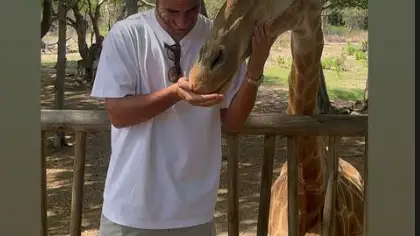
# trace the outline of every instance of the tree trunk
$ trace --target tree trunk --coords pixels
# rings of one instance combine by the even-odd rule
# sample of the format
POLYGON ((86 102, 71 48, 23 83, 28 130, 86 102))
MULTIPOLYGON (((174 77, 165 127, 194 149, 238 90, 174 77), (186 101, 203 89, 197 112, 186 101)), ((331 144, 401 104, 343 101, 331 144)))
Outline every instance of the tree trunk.
MULTIPOLYGON (((100 32, 99 21, 99 20, 101 16, 100 12, 102 4, 102 1, 101 3, 97 3, 94 8, 93 10, 90 3, 89 8, 89 16, 91 20, 92 23, 93 33, 91 36, 93 37, 94 34, 95 38, 95 43, 99 43, 102 41, 102 37, 100 32)), ((91 44, 93 43, 91 38, 91 44)))
POLYGON ((89 48, 86 41, 87 31, 88 27, 88 23, 81 13, 78 4, 75 4, 72 9, 75 19, 75 27, 77 32, 78 38, 77 43, 78 41, 78 49, 79 53, 82 58, 82 64, 85 71, 85 76, 84 80, 87 81, 92 81, 92 69, 93 61, 91 56, 89 52, 89 48))
POLYGON ((50 28, 52 24, 52 20, 53 10, 52 0, 44 0, 43 3, 43 8, 41 26, 41 39, 48 33, 50 28))
MULTIPOLYGON (((55 109, 64 109, 64 90, 65 82, 66 60, 66 41, 67 19, 67 12, 65 4, 65 0, 59 0, 58 4, 59 28, 58 44, 57 65, 56 75, 55 92, 55 109)), ((57 132, 54 141, 54 146, 57 148, 67 145, 65 139, 65 132, 57 132)))
POLYGON ((327 114, 331 112, 332 110, 332 106, 330 102, 327 89, 324 75, 322 66, 321 65, 320 74, 320 80, 318 94, 317 108, 320 114, 327 114))
POLYGON ((362 105, 363 103, 362 111, 367 111, 368 109, 368 81, 369 75, 366 80, 366 83, 364 93, 363 100, 362 105))
POLYGON ((95 11, 93 15, 94 17, 91 19, 92 23, 93 30, 95 34, 95 41, 96 43, 100 43, 102 41, 101 36, 102 36, 101 34, 99 25, 100 13, 101 6, 96 6, 95 11))
POLYGON ((138 0, 124 0, 125 5, 126 7, 127 13, 127 17, 134 14, 138 13, 138 0))
POLYGON ((366 80, 365 88, 364 93, 363 100, 366 101, 368 100, 368 81, 369 75, 366 80))

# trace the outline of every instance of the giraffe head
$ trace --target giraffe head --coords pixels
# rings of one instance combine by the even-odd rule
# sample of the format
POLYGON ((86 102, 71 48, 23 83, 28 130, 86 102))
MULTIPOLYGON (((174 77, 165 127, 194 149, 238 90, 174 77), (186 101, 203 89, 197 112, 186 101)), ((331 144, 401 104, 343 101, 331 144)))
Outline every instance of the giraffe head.
POLYGON ((251 54, 251 38, 253 33, 254 25, 268 23, 268 29, 267 36, 273 40, 286 31, 294 29, 304 24, 309 9, 314 9, 309 5, 321 5, 321 0, 264 0, 260 1, 252 0, 227 0, 218 13, 214 21, 211 34, 202 47, 189 75, 189 79, 193 86, 193 90, 197 93, 209 93, 216 92, 223 93, 230 87, 230 83, 241 65, 251 54))

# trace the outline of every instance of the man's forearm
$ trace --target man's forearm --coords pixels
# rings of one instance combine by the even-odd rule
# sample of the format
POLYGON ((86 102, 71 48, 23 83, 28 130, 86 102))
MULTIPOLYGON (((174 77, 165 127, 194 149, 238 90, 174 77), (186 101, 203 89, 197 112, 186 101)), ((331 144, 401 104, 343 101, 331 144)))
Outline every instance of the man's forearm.
POLYGON ((231 132, 235 132, 240 130, 243 126, 245 122, 253 108, 256 100, 257 92, 258 91, 257 87, 247 81, 244 81, 240 88, 238 92, 232 101, 230 106, 225 112, 223 119, 223 123, 224 129, 231 132))
POLYGON ((181 99, 176 94, 176 84, 169 87, 149 94, 143 95, 129 96, 122 98, 110 98, 106 99, 106 108, 110 119, 113 125, 117 128, 122 128, 138 124, 146 121, 160 114, 179 101, 181 99))

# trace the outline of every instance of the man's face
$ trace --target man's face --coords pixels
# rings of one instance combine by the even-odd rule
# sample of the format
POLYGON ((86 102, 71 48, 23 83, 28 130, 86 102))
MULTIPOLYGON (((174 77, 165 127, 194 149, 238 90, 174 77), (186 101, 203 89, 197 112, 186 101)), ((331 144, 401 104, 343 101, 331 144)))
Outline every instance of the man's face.
POLYGON ((169 30, 173 37, 185 36, 194 26, 197 20, 198 15, 200 11, 200 0, 158 0, 157 7, 158 14, 168 30, 169 30))

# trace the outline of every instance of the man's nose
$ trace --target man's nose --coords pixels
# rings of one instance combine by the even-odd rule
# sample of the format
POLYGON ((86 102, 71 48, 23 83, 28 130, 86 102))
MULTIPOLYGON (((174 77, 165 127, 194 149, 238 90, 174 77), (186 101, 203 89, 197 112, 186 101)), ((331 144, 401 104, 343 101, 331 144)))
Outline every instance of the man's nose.
POLYGON ((183 16, 181 17, 177 20, 177 25, 181 28, 187 28, 187 27, 189 23, 188 19, 186 18, 188 17, 183 16))

